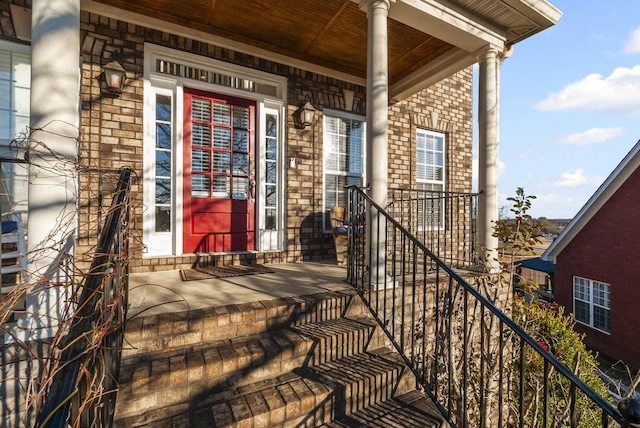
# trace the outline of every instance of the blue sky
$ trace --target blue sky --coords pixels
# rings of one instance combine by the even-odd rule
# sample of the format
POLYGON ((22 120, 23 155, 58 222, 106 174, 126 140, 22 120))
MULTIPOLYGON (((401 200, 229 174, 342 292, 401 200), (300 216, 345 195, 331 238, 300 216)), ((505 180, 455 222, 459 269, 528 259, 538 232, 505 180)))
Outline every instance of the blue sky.
POLYGON ((506 196, 514 196, 517 187, 524 188, 525 194, 537 196, 530 214, 535 217, 572 218, 576 214, 640 138, 640 0, 581 1, 577 0, 549 0, 565 14, 555 26, 516 45, 512 56, 503 62, 501 70, 500 207, 507 206, 506 196))

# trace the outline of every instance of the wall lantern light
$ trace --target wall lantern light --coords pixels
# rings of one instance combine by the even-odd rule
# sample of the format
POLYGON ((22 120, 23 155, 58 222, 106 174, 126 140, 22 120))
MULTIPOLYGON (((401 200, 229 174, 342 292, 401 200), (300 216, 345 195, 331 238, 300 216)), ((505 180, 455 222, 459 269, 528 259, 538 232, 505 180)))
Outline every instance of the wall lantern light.
POLYGON ((126 73, 124 69, 121 64, 116 61, 112 61, 103 66, 103 75, 105 87, 104 87, 106 94, 113 96, 118 96, 122 93, 126 76, 126 73))
POLYGON ((296 128, 300 129, 304 129, 312 124, 314 119, 315 112, 314 108, 308 101, 294 113, 294 121, 296 128))

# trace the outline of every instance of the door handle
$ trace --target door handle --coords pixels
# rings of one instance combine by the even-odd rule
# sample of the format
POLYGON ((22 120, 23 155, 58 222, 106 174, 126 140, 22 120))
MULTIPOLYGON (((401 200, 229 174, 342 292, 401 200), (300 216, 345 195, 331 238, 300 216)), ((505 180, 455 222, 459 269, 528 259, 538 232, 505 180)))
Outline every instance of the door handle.
POLYGON ((256 180, 253 178, 251 178, 249 182, 250 194, 250 199, 252 203, 255 203, 255 194, 256 180))

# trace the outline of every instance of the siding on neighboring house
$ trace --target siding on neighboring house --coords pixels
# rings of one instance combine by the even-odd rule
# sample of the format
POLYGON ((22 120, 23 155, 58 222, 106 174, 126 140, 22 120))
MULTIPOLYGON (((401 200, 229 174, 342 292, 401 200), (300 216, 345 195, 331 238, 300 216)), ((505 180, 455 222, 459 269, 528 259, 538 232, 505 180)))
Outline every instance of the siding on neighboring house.
POLYGON ((640 276, 640 264, 637 259, 640 254, 640 230, 638 226, 637 217, 640 210, 640 170, 636 170, 600 209, 589 222, 567 245, 558 255, 556 262, 555 279, 555 298, 568 314, 573 311, 573 277, 577 276, 605 283, 610 284, 610 335, 578 323, 575 330, 586 334, 585 341, 587 345, 612 358, 622 360, 636 368, 640 367, 640 351, 638 331, 640 323, 640 312, 637 307, 640 300, 640 288, 637 283, 640 276))

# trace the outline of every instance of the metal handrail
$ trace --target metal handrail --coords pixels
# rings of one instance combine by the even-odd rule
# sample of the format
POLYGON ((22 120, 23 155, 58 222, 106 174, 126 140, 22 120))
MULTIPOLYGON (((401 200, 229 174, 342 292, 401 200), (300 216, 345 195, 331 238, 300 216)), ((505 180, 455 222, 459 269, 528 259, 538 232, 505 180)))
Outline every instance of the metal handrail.
POLYGON ((77 309, 73 315, 68 333, 59 346, 61 352, 60 361, 52 368, 54 374, 37 421, 37 427, 60 428, 67 427, 71 420, 78 422, 73 426, 112 427, 121 351, 124 335, 124 325, 126 318, 128 286, 128 230, 130 203, 131 168, 121 168, 117 188, 103 228, 98 239, 97 249, 79 299, 77 309), (101 383, 100 391, 96 392, 95 379, 101 383), (96 341, 102 345, 96 347, 91 343, 96 341), (88 374, 94 379, 87 379, 88 374))
POLYGON ((447 264, 459 268, 468 268, 478 266, 477 239, 477 221, 478 193, 399 188, 389 188, 388 195, 389 201, 385 210, 402 225, 405 229, 433 251, 437 256, 447 264))
POLYGON ((586 400, 592 410, 600 413, 601 427, 608 427, 611 419, 626 427, 624 416, 610 403, 591 388, 492 302, 437 256, 384 209, 369 198, 361 189, 352 186, 347 189, 348 197, 347 216, 350 224, 357 226, 349 228, 349 241, 347 281, 353 285, 393 345, 400 354, 427 395, 431 397, 442 415, 452 427, 473 427, 532 426, 526 409, 525 396, 530 393, 525 387, 529 368, 526 363, 527 356, 536 355, 542 362, 544 383, 541 387, 544 402, 540 413, 534 416, 540 425, 546 427, 558 416, 551 409, 562 404, 566 410, 560 425, 578 426, 583 409, 577 409, 577 400, 586 400), (561 382, 568 382, 569 400, 565 403, 554 403, 550 391, 553 371, 561 382), (367 229, 367 240, 353 231, 367 229), (372 241, 383 247, 381 252, 372 241))

